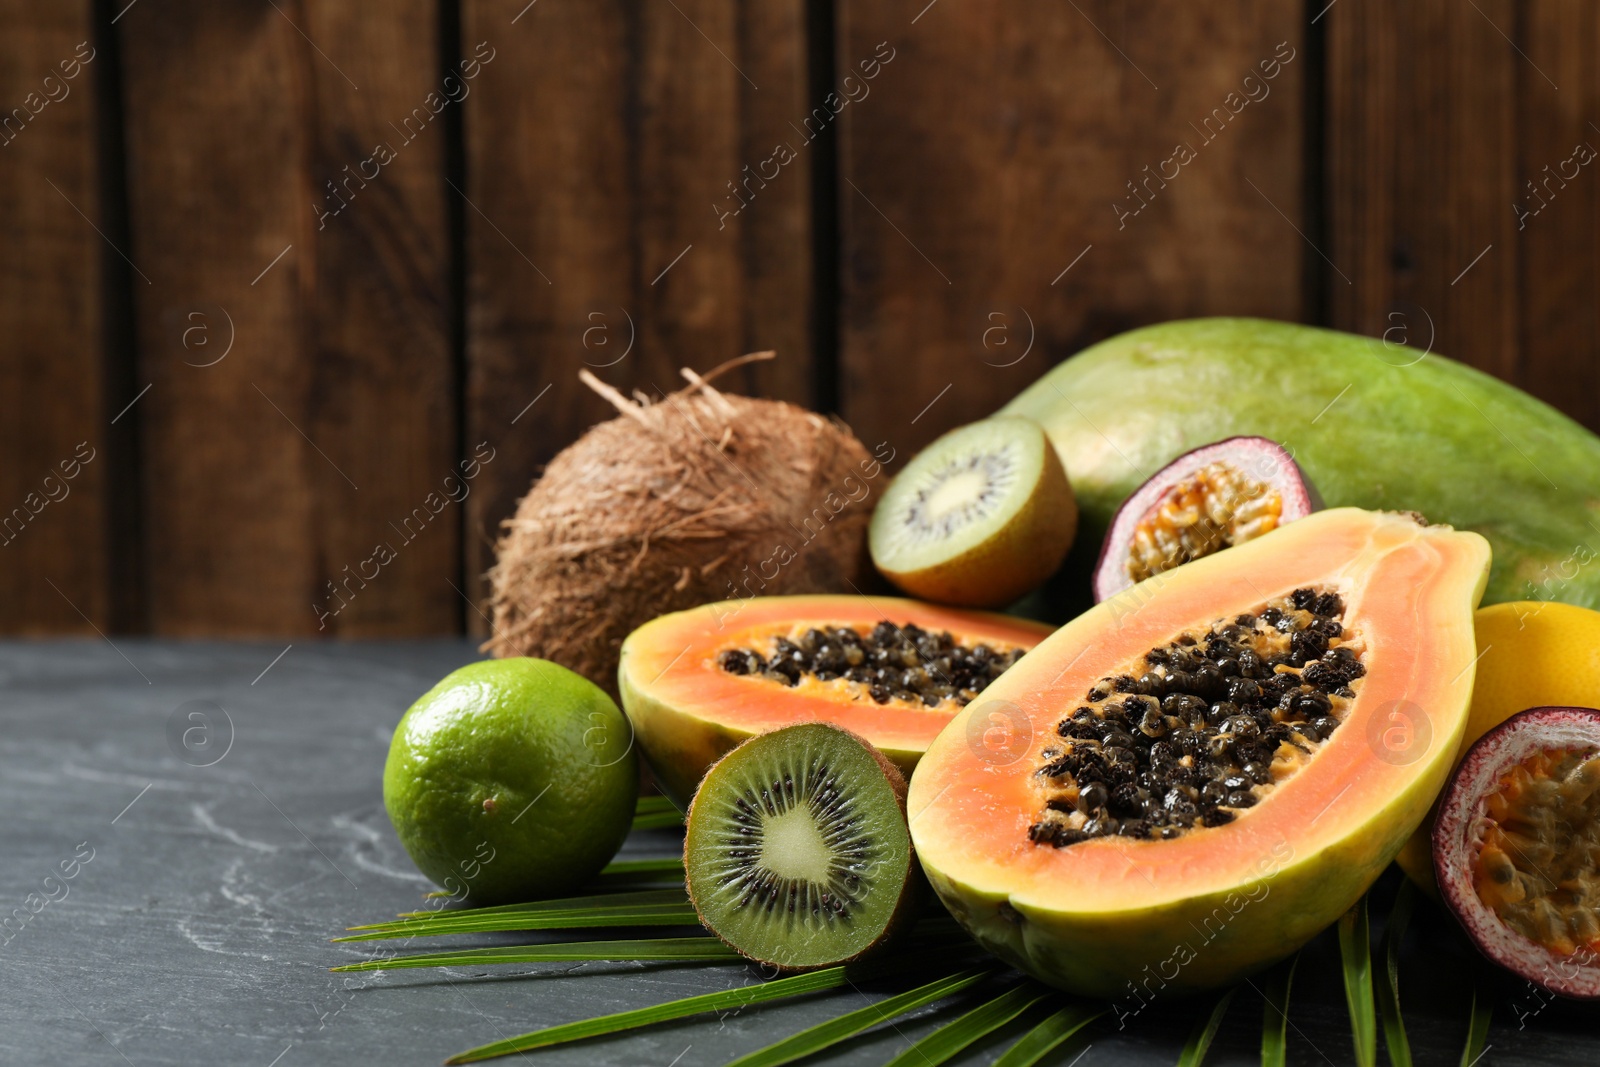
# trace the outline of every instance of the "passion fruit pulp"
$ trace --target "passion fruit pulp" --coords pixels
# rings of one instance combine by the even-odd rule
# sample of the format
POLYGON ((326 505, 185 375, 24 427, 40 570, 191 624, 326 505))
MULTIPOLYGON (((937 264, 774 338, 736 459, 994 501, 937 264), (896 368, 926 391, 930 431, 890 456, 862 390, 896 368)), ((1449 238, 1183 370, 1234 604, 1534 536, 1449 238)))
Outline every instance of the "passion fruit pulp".
POLYGON ((1474 943, 1491 960, 1554 994, 1577 999, 1600 999, 1600 710, 1573 707, 1539 707, 1518 714, 1484 736, 1469 751, 1441 797, 1432 835, 1433 859, 1441 895, 1474 943))
POLYGON ((1237 436, 1206 445, 1179 456, 1142 484, 1118 509, 1109 526, 1093 578, 1095 598, 1100 602, 1135 584, 1190 561, 1253 539, 1322 507, 1319 497, 1290 454, 1277 443, 1265 437, 1237 436))

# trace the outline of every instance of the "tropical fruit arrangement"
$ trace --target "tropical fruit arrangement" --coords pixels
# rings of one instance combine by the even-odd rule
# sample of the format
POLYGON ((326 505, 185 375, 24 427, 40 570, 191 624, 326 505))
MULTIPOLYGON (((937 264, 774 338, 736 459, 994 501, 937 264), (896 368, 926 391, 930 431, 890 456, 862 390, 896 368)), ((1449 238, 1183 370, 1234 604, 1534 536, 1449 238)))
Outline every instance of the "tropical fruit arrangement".
MULTIPOLYGON (((1414 908, 1441 907, 1488 963, 1552 997, 1600 999, 1600 575, 1589 569, 1600 533, 1600 439, 1518 390, 1458 364, 1345 334, 1273 322, 1220 319, 1163 324, 1114 337, 1061 364, 990 419, 951 430, 891 474, 842 424, 785 404, 723 395, 705 374, 657 404, 633 403, 594 381, 620 411, 554 460, 508 523, 493 576, 497 659, 462 668, 417 701, 396 728, 383 797, 404 847, 457 907, 359 928, 348 940, 497 931, 700 925, 695 936, 467 950, 352 964, 347 969, 552 959, 741 960, 763 965, 764 983, 504 1039, 460 1055, 464 1062, 886 975, 944 976, 739 1059, 773 1065, 822 1051, 876 1024, 987 982, 1011 985, 892 1061, 937 1063, 1020 1018, 1032 1024, 996 1063, 1034 1064, 1098 1015, 1263 979, 1269 992, 1262 1062, 1282 1064, 1294 954, 1324 930, 1338 927, 1358 1063, 1374 1063, 1378 1011, 1391 1061, 1409 1063, 1394 956, 1414 908), (1384 935, 1389 967, 1373 975, 1364 896, 1395 860, 1407 875, 1384 935), (630 828, 684 824, 681 859, 613 859, 630 828), (1068 619, 1060 627, 997 612, 1025 597, 1068 619), (663 795, 638 796, 640 756, 663 795)), ((1183 1054, 1199 1063, 1232 993, 1225 993, 1183 1054)), ((1464 1063, 1482 1051, 1488 1010, 1474 1007, 1464 1063)))

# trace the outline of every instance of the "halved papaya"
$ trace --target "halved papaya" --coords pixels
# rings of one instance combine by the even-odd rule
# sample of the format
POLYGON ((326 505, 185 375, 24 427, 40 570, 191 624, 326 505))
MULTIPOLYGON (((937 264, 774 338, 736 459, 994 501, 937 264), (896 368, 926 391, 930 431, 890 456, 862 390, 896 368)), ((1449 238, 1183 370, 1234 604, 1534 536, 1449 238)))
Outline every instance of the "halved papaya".
POLYGON ((621 698, 637 739, 665 792, 686 801, 709 766, 747 737, 801 721, 829 721, 866 739, 908 774, 930 742, 957 711, 1052 631, 1050 626, 1002 615, 946 608, 900 598, 814 595, 753 598, 712 604, 660 617, 635 630, 622 645, 619 678, 621 698))
POLYGON ((1250 542, 1140 583, 1063 626, 954 719, 930 746, 912 779, 907 803, 915 846, 931 883, 952 912, 985 947, 1047 982, 1081 994, 1114 998, 1129 1010, 1162 991, 1192 991, 1231 982, 1291 953, 1347 910, 1372 883, 1427 813, 1455 757, 1474 681, 1473 611, 1485 587, 1491 556, 1484 538, 1400 515, 1345 508, 1319 512, 1250 542))

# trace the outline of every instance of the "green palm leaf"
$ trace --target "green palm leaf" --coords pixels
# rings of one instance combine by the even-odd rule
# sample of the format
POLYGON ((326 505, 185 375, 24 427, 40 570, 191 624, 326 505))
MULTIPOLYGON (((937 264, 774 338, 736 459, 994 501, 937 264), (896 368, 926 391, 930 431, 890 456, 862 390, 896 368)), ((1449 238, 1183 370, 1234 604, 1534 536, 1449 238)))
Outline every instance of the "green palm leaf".
POLYGON ((1264 999, 1261 1056, 1262 1067, 1286 1067, 1286 1034, 1288 1022, 1287 1011, 1294 971, 1300 958, 1297 954, 1285 964, 1277 966, 1267 981, 1264 999))
POLYGON ((1376 1067, 1376 1025, 1367 902, 1364 897, 1338 921, 1338 935, 1342 957, 1345 992, 1351 1021, 1357 1067, 1376 1067))
POLYGON ((1105 1013, 1105 1009, 1073 1004, 1055 1011, 1022 1036, 993 1063, 990 1067, 1031 1067, 1067 1040, 1084 1026, 1105 1013))
POLYGON ((777 1067, 828 1048, 875 1026, 892 1020, 911 1011, 969 988, 993 974, 990 969, 971 969, 947 976, 868 1006, 841 1015, 732 1061, 727 1067, 777 1067))
POLYGON ((1402 940, 1416 905, 1416 890, 1408 878, 1403 881, 1387 922, 1381 944, 1385 965, 1375 976, 1375 989, 1382 1027, 1391 1067, 1411 1067, 1412 1059, 1399 1004, 1398 983, 1398 958, 1402 940))
POLYGON ((458 934, 537 930, 585 929, 624 926, 698 926, 700 920, 691 905, 684 904, 611 908, 599 907, 570 911, 543 911, 476 916, 466 912, 447 921, 424 921, 401 923, 331 939, 336 943, 458 934))
POLYGON ((712 1011, 741 1008, 755 1004, 836 988, 846 981, 845 967, 837 967, 767 982, 685 998, 651 1007, 621 1012, 546 1028, 478 1047, 451 1057, 446 1064, 463 1064, 640 1027, 712 1011))
POLYGON ((631 829, 638 830, 680 827, 684 824, 684 815, 665 796, 646 796, 638 799, 631 829))
POLYGON ((1227 992, 1219 999, 1208 1017, 1196 1025, 1180 1055, 1177 1067, 1200 1067, 1231 1002, 1237 991, 1236 987, 1227 992))
POLYGON ((1469 1011, 1469 1028, 1466 1042, 1459 1063, 1461 1067, 1474 1067, 1486 1051, 1485 1045, 1492 1014, 1492 1005, 1488 999, 1479 995, 1479 989, 1474 987, 1471 1004, 1469 1011))
POLYGON ((450 922, 466 917, 480 917, 497 915, 590 910, 596 908, 615 908, 688 903, 687 892, 682 889, 670 888, 610 893, 464 909, 433 909, 403 913, 395 920, 349 927, 350 931, 367 931, 414 926, 419 923, 450 922))
POLYGON ((687 962, 704 961, 725 962, 740 959, 738 953, 715 937, 693 937, 614 941, 597 941, 527 946, 499 946, 375 959, 330 968, 335 972, 371 971, 403 968, 582 961, 656 961, 687 962))
POLYGON ((596 878, 597 884, 602 887, 621 886, 637 883, 662 882, 683 883, 685 874, 681 856, 658 859, 615 861, 604 868, 596 878))
POLYGON ((1024 982, 947 1024, 903 1050, 888 1063, 885 1067, 933 1067, 946 1061, 973 1043, 1007 1023, 1049 995, 1049 991, 1033 982, 1024 982))

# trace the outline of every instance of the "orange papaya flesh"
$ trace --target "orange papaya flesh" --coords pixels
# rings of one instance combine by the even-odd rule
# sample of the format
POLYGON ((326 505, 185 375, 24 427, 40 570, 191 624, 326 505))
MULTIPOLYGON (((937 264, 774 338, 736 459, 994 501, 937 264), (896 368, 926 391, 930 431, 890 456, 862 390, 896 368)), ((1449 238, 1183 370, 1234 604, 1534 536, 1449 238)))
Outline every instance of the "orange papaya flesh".
MULTIPOLYGON (((720 660, 728 652, 754 651, 770 659, 778 639, 802 643, 808 631, 844 628, 865 635, 886 621, 897 627, 912 625, 933 636, 949 634, 955 645, 970 650, 982 645, 998 654, 1028 651, 1052 631, 1048 625, 1003 615, 947 608, 908 599, 885 597, 812 595, 755 598, 717 603, 659 617, 631 633, 622 647, 618 681, 623 704, 638 743, 665 793, 686 802, 707 769, 725 753, 750 736, 799 722, 828 721, 867 740, 908 775, 927 746, 963 704, 959 692, 934 704, 893 696, 881 703, 873 698, 870 686, 843 676, 825 679, 803 672, 792 686, 762 673, 731 673, 720 660)), ((928 671, 937 682, 937 668, 928 671)))
POLYGON ((912 779, 907 803, 915 846, 932 886, 959 921, 988 949, 1044 981, 1073 992, 1129 1003, 1231 983, 1295 951, 1358 900, 1425 816, 1455 758, 1472 692, 1474 660, 1472 613, 1482 595, 1490 566, 1489 544, 1477 534, 1421 525, 1409 516, 1344 508, 1321 512, 1134 586, 1062 627, 952 720, 926 752, 912 779), (1339 722, 1318 744, 1279 744, 1268 781, 1222 825, 1195 823, 1170 838, 1099 836, 1058 847, 1035 838, 1054 786, 1041 772, 1064 747, 1061 723, 1110 682, 1148 668, 1145 653, 1251 613, 1305 588, 1338 595, 1345 641, 1365 669, 1331 710, 1339 722), (975 716, 1017 735, 1003 745, 976 742, 975 716))

